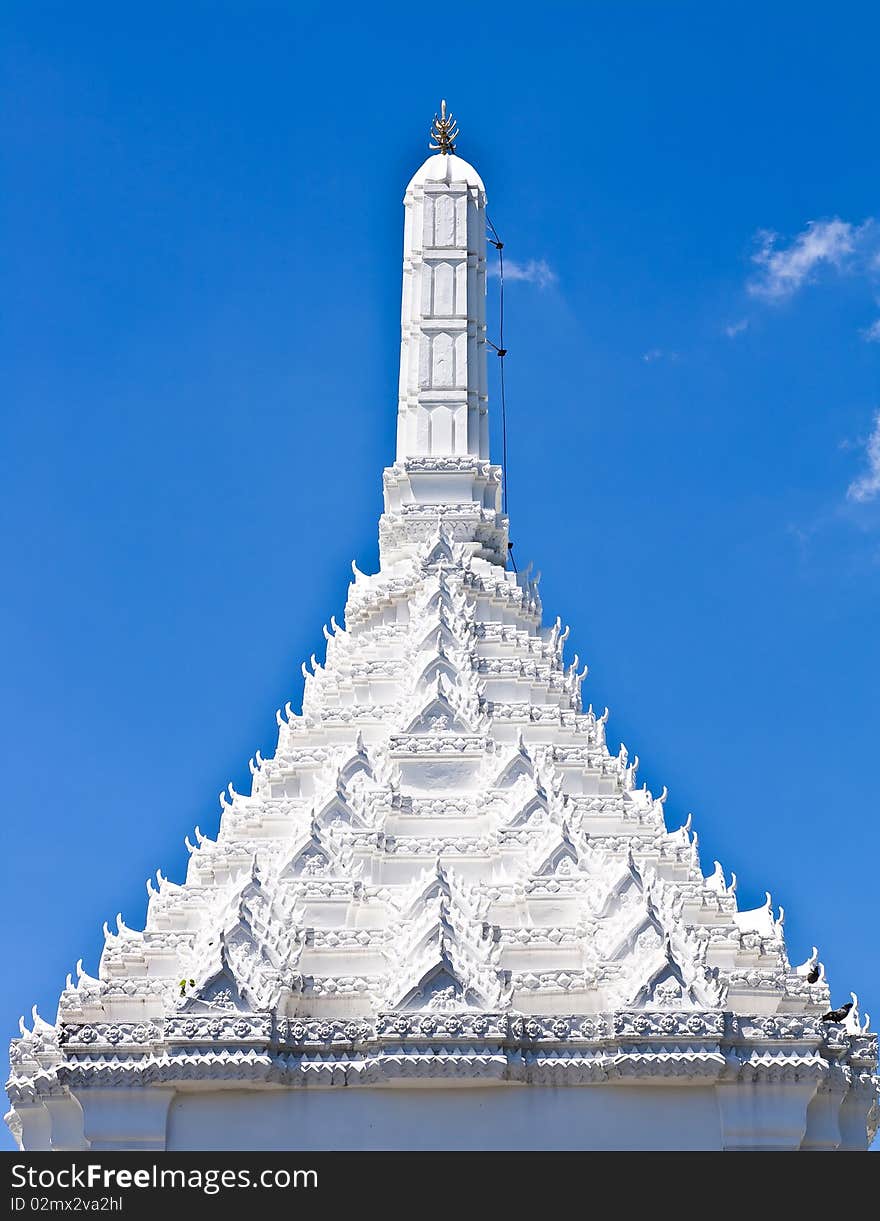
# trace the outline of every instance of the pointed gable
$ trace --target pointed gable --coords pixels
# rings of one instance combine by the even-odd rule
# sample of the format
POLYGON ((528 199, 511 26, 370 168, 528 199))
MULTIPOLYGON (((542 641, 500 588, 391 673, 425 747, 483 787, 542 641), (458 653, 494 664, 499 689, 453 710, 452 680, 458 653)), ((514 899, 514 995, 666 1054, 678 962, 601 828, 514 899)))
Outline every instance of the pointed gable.
POLYGON ((406 732, 412 734, 431 734, 450 733, 469 734, 473 732, 473 728, 454 709, 445 695, 435 693, 406 727, 406 732))
POLYGON ((403 1011, 427 1009, 451 1011, 468 1007, 476 998, 468 996, 467 989, 456 975, 448 962, 439 962, 430 968, 418 982, 401 1000, 397 1008, 403 1011))
POLYGON ((179 1007, 182 1012, 195 1015, 212 1013, 219 1010, 226 1011, 249 1012, 253 1008, 247 998, 242 984, 237 977, 230 962, 225 939, 221 933, 219 940, 218 959, 215 966, 189 991, 185 992, 179 1007))

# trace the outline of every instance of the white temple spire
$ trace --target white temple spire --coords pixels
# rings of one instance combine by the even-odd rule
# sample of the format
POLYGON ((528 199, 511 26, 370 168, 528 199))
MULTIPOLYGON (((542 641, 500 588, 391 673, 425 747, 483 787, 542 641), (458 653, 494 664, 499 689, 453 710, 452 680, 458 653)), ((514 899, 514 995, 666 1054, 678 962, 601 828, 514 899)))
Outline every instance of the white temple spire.
MULTIPOLYGON (((445 100, 433 124, 431 147, 439 150, 425 161, 408 184, 404 199, 405 214, 396 462, 385 477, 386 517, 383 521, 383 558, 400 559, 401 532, 387 516, 393 513, 418 513, 408 505, 460 506, 472 522, 467 529, 462 522, 454 532, 463 541, 477 543, 477 553, 496 562, 506 563, 506 524, 500 517, 500 468, 489 466, 489 431, 486 353, 486 191, 475 168, 454 153, 457 124, 446 112, 445 100)), ((419 542, 426 533, 415 528, 407 530, 419 542)))
POLYGON ((434 121, 435 147, 443 150, 425 160, 406 188, 397 456, 398 460, 424 455, 489 457, 486 376, 486 282, 485 189, 476 169, 454 153, 450 133, 458 130, 446 119, 444 102, 443 119, 434 121))

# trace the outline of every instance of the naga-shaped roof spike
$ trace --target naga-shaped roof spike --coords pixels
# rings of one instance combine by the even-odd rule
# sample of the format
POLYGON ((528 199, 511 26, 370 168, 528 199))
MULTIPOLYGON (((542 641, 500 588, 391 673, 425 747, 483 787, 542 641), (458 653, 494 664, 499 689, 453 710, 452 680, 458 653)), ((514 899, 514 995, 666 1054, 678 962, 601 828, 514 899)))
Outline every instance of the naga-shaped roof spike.
POLYGON ((851 990, 850 994, 852 1005, 844 1020, 843 1026, 846 1033, 853 1035, 858 1035, 863 1033, 859 1011, 859 1006, 858 995, 851 990))
POLYGON ((330 621, 330 625, 334 634, 341 632, 342 630, 336 620, 335 615, 331 615, 330 621))
POLYGON ((821 965, 818 958, 818 948, 813 945, 811 954, 803 963, 794 968, 795 972, 798 976, 807 977, 808 982, 819 982, 821 971, 821 965))
POLYGON ((282 709, 278 708, 275 714, 276 722, 279 728, 282 728, 285 723, 283 720, 281 710, 282 709))
POLYGON ((706 885, 718 894, 726 892, 726 881, 723 867, 719 860, 713 862, 714 867, 713 873, 704 879, 706 885))
POLYGON ((38 1027, 51 1032, 55 1030, 54 1026, 46 1021, 39 1015, 37 1005, 33 1004, 31 1013, 34 1026, 34 1033, 36 1033, 38 1027))

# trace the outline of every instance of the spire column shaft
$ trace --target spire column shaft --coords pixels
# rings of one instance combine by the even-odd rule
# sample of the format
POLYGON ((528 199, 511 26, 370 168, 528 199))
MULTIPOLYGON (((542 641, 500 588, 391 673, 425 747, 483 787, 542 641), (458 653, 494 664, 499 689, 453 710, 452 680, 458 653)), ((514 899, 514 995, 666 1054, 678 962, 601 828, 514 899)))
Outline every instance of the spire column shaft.
POLYGON ((431 158, 433 178, 413 181, 406 193, 397 450, 397 461, 426 456, 466 456, 488 459, 488 435, 485 318, 486 286, 485 192, 467 172, 471 168, 455 156, 444 154, 431 158), (458 166, 463 177, 455 180, 458 166))

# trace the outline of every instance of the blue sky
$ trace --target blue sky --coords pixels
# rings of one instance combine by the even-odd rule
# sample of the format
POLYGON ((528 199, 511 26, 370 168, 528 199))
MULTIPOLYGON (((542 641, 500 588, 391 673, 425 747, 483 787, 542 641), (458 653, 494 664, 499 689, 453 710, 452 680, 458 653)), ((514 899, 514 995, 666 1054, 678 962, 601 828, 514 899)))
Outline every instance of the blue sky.
POLYGON ((7 577, 0 618, 6 649, 0 729, 5 747, 2 1034, 36 1001, 47 1018, 76 959, 95 972, 104 919, 142 927, 148 873, 183 877, 185 833, 216 830, 221 786, 247 787, 249 756, 274 749, 276 707, 301 695, 300 661, 323 648, 321 625, 343 606, 352 561, 375 566, 382 467, 392 459, 395 426, 403 186, 426 154, 426 128, 443 95, 461 123, 459 150, 482 172, 508 260, 509 492, 516 556, 541 568, 545 615, 572 623, 570 648, 591 664, 584 697, 610 709, 609 740, 639 754, 649 788, 668 786, 671 828, 693 811, 706 873, 716 857, 738 874, 741 906, 782 902, 793 961, 819 945, 838 1004, 852 990, 880 1017, 877 916, 880 527, 880 220, 876 80, 880 15, 875 5, 650 3, 509 5, 491 10, 253 3, 4 4, 0 20, 3 437, 2 527, 7 577))

